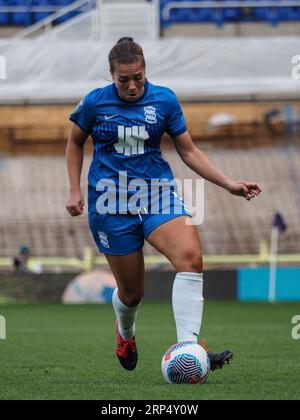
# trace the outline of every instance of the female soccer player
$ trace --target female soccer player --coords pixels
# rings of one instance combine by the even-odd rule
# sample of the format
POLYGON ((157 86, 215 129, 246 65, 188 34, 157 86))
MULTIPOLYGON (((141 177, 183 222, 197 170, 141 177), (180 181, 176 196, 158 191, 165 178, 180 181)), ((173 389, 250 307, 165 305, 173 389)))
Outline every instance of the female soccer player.
MULTIPOLYGON (((113 295, 113 305, 116 315, 116 331, 117 339, 116 354, 122 366, 128 370, 133 370, 137 363, 137 352, 135 338, 135 323, 138 309, 144 293, 144 262, 142 249, 145 239, 157 250, 168 258, 177 272, 173 287, 172 301, 178 341, 197 341, 200 331, 203 309, 203 263, 199 236, 195 226, 187 221, 191 221, 191 215, 175 190, 158 188, 153 192, 161 180, 173 181, 174 177, 168 164, 161 156, 160 141, 163 134, 168 133, 174 143, 175 147, 183 162, 203 178, 225 189, 230 193, 250 200, 261 193, 261 188, 257 183, 236 181, 221 173, 194 144, 187 129, 181 107, 174 93, 169 88, 152 85, 146 78, 146 67, 142 48, 130 38, 123 38, 111 49, 109 56, 110 70, 114 83, 103 88, 95 89, 84 97, 70 117, 73 123, 66 153, 70 185, 70 196, 66 207, 71 216, 80 216, 84 210, 84 201, 80 180, 84 154, 83 149, 89 134, 94 140, 94 157, 89 171, 88 202, 89 225, 100 252, 105 254, 118 286, 113 295)), ((220 368, 233 357, 229 350, 222 353, 209 353, 212 370, 220 368)))

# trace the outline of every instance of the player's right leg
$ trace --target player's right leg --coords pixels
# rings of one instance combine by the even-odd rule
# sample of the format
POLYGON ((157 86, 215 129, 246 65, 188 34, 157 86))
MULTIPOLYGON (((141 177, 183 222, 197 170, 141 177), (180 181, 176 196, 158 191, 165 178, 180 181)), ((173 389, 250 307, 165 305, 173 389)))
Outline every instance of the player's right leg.
POLYGON ((117 341, 116 346, 116 354, 121 364, 125 369, 130 370, 135 369, 137 363, 138 357, 135 338, 135 323, 139 306, 143 296, 144 290, 144 262, 142 249, 132 254, 121 256, 106 255, 106 258, 116 279, 118 287, 113 294, 113 305, 116 315, 116 337, 117 341))
POLYGON ((116 354, 122 366, 128 370, 132 370, 136 367, 137 361, 137 352, 135 342, 135 322, 138 310, 144 291, 144 262, 142 249, 144 241, 140 226, 140 220, 138 216, 128 215, 114 215, 108 214, 102 215, 95 213, 89 213, 89 223, 96 243, 99 249, 105 256, 115 277, 118 286, 113 293, 113 306, 117 317, 116 327, 117 343, 116 354))

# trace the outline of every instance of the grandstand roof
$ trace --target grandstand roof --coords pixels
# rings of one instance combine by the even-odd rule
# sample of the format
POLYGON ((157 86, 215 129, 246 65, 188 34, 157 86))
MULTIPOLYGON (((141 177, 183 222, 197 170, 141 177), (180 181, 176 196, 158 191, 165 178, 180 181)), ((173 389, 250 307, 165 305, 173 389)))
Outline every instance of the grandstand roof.
MULTIPOLYGON (((264 99, 271 97, 300 97, 300 82, 292 78, 292 60, 299 50, 299 37, 278 37, 272 38, 180 39, 162 39, 158 41, 146 41, 143 45, 147 61, 148 78, 151 82, 172 87, 181 99, 198 100, 214 97, 248 99, 253 97, 264 99)), ((94 41, 70 42, 60 41, 54 42, 41 38, 37 40, 25 40, 16 42, 0 41, 0 53, 5 57, 7 65, 7 80, 0 80, 0 103, 75 102, 91 89, 108 84, 111 80, 108 70, 107 56, 112 44, 94 41)))

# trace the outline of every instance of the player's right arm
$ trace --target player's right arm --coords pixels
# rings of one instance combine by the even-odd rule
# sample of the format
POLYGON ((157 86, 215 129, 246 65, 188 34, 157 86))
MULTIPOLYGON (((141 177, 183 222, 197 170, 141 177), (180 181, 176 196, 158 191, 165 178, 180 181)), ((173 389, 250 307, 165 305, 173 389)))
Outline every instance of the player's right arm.
POLYGON ((84 145, 89 135, 89 134, 82 130, 77 124, 73 123, 71 129, 66 150, 67 167, 68 171, 70 186, 70 193, 69 198, 66 205, 67 210, 72 217, 81 215, 84 210, 84 197, 82 193, 80 180, 84 156, 84 145))

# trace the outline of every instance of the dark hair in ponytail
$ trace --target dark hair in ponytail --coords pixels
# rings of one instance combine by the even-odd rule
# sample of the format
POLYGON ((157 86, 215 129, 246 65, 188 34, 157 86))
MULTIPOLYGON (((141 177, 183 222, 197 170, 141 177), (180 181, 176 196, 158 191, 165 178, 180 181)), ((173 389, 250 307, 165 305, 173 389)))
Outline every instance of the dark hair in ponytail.
POLYGON ((142 47, 138 44, 130 37, 122 37, 117 43, 111 50, 109 54, 109 58, 110 70, 112 74, 115 69, 115 64, 132 64, 140 60, 142 61, 142 64, 145 68, 145 61, 142 47))

